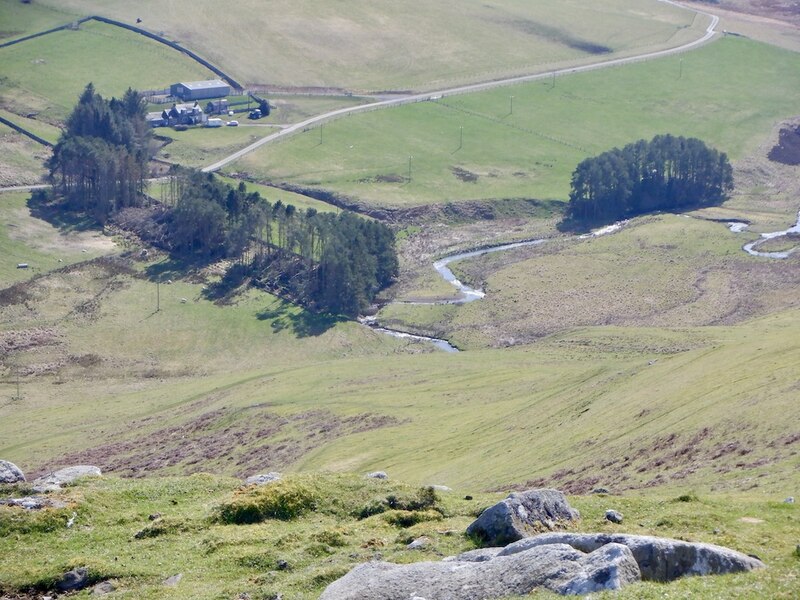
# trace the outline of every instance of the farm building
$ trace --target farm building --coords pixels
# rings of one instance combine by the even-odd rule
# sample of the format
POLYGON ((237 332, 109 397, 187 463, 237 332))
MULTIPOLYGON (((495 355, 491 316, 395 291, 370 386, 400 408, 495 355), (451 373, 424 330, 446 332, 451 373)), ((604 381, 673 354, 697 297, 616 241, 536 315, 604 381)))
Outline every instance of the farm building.
POLYGON ((226 83, 218 79, 204 81, 175 83, 170 86, 170 94, 185 101, 224 97, 230 94, 230 86, 226 83))

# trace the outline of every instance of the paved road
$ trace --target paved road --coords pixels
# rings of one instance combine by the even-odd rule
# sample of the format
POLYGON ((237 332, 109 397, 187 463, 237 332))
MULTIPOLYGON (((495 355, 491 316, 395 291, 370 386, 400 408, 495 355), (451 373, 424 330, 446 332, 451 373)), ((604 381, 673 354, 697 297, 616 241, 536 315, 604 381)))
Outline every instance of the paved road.
POLYGON ((203 168, 202 172, 212 172, 220 169, 262 146, 277 140, 315 127, 344 116, 380 109, 426 101, 434 101, 443 97, 486 90, 545 79, 560 75, 584 72, 681 53, 697 47, 711 40, 716 33, 719 18, 709 13, 682 5, 672 0, 659 0, 708 17, 711 21, 704 35, 698 39, 678 47, 659 51, 650 52, 634 56, 607 60, 578 67, 561 69, 544 73, 514 77, 505 79, 457 87, 431 92, 400 97, 353 107, 343 108, 312 117, 303 121, 286 127, 257 141, 225 158, 203 168))

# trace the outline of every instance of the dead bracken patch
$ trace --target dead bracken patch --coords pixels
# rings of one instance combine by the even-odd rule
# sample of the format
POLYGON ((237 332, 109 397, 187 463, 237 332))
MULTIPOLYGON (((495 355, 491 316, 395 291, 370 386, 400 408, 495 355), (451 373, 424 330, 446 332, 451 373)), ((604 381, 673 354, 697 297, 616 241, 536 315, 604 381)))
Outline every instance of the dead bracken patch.
MULTIPOLYGON (((207 412, 184 423, 151 431, 153 419, 148 417, 132 424, 126 431, 134 431, 135 435, 124 440, 108 442, 86 450, 60 457, 59 464, 94 464, 109 472, 128 477, 141 477, 165 470, 187 474, 209 470, 209 463, 224 464, 221 468, 238 476, 245 476, 267 465, 274 469, 284 469, 309 452, 340 437, 399 424, 399 420, 390 416, 368 413, 343 417, 326 410, 315 410, 285 416, 266 410, 266 405, 247 408, 221 408, 207 412)), ((45 465, 41 470, 52 470, 57 465, 45 465)))
POLYGON ((56 328, 38 327, 27 329, 0 332, 0 355, 7 355, 13 352, 25 351, 44 346, 52 346, 62 343, 62 335, 56 328))
POLYGON ((475 183, 479 178, 478 174, 472 172, 460 167, 454 166, 450 168, 454 176, 463 182, 470 183, 475 183))

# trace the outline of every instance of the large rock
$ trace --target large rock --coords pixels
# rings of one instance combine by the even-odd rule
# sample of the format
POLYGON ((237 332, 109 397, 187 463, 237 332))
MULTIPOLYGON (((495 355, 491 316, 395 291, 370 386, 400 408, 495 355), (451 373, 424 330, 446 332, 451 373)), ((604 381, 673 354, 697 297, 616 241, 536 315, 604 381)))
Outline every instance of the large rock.
POLYGON ((88 586, 90 582, 88 571, 88 569, 84 567, 79 567, 63 574, 60 580, 55 585, 56 590, 60 592, 67 592, 80 590, 88 586))
POLYGON ((520 552, 525 554, 533 548, 554 544, 558 546, 566 544, 582 552, 592 552, 608 544, 621 544, 630 549, 641 571, 642 579, 663 582, 671 581, 684 576, 726 574, 766 567, 761 561, 725 547, 702 543, 692 543, 674 539, 622 534, 601 534, 547 533, 535 537, 524 539, 508 546, 497 557, 510 556, 520 552))
POLYGON ((95 466, 79 465, 58 470, 42 477, 36 479, 32 482, 34 491, 43 492, 60 490, 62 486, 70 484, 83 477, 100 477, 102 474, 100 468, 95 466))
POLYGON ((268 472, 270 473, 260 474, 254 475, 246 478, 245 483, 247 485, 264 485, 275 482, 279 481, 282 477, 281 473, 277 472, 268 472))
POLYGON ((579 512, 571 507, 562 493, 551 489, 537 489, 523 492, 510 494, 506 499, 487 509, 467 528, 467 535, 478 538, 485 546, 503 546, 534 534, 567 526, 580 518, 579 512))
POLYGON ((563 594, 583 594, 608 590, 616 590, 627 584, 641 580, 639 570, 629 548, 619 545, 608 545, 591 554, 584 554, 564 544, 537 547, 527 552, 482 562, 426 562, 404 565, 398 565, 382 562, 373 562, 360 565, 332 584, 321 595, 320 600, 407 600, 414 597, 420 600, 488 600, 515 595, 526 595, 537 589, 544 589, 563 594))
POLYGON ((0 484, 12 484, 25 481, 25 477, 21 470, 14 464, 4 460, 0 460, 0 484))

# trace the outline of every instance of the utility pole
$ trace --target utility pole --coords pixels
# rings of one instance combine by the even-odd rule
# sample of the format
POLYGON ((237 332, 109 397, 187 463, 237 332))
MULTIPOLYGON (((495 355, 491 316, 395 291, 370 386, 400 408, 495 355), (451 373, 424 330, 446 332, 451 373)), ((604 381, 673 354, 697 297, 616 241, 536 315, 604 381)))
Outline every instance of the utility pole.
POLYGON ((513 115, 513 96, 514 95, 510 96, 510 115, 513 115))
POLYGON ((555 87, 556 77, 556 75, 555 70, 552 74, 552 80, 551 89, 555 87))
POLYGON ((460 150, 463 146, 463 125, 461 125, 460 128, 460 141, 459 148, 460 150))
POLYGON ((682 77, 682 66, 683 60, 681 57, 679 60, 679 79, 683 78, 682 77))
POLYGON ((323 130, 324 124, 321 124, 319 129, 320 135, 319 142, 320 146, 323 142, 323 130))
POLYGON ((160 283, 157 279, 156 283, 157 291, 157 305, 156 312, 160 312, 160 283))
POLYGON ((408 179, 409 183, 411 181, 412 165, 412 160, 413 156, 409 155, 408 162, 408 179))

